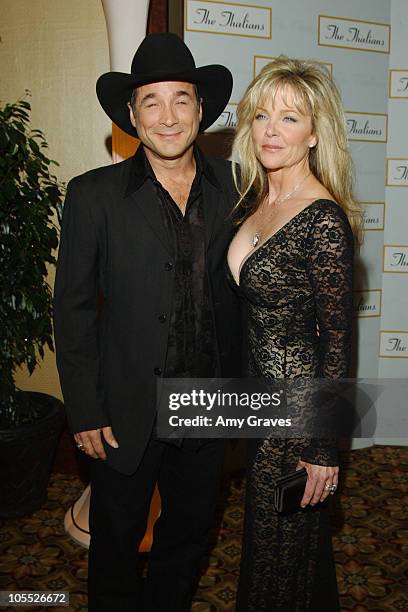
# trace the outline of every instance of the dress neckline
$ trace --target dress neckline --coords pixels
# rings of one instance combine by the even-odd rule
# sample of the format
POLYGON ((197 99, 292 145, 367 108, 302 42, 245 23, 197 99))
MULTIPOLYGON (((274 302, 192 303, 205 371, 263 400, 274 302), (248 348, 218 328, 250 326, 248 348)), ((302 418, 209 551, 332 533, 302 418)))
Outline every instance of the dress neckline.
POLYGON ((316 204, 323 201, 331 202, 338 206, 338 204, 332 200, 324 198, 319 198, 306 206, 292 217, 285 223, 275 232, 267 238, 258 246, 250 251, 243 259, 240 264, 238 271, 238 284, 236 281, 227 262, 228 267, 235 284, 239 287, 241 283, 241 274, 247 262, 251 259, 253 255, 259 251, 266 245, 275 237, 279 234, 296 219, 300 216, 307 210, 316 204))

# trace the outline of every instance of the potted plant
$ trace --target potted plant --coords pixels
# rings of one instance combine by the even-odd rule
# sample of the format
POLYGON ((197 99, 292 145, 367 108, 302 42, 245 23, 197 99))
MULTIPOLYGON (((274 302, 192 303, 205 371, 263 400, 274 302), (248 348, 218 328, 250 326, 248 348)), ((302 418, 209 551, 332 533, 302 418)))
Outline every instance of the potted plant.
POLYGON ((56 448, 65 419, 61 401, 41 393, 25 392, 16 388, 14 378, 15 369, 25 363, 31 375, 44 353, 44 345, 53 350, 52 331, 52 293, 47 281, 47 264, 55 264, 54 251, 58 244, 58 233, 52 219, 62 208, 62 187, 50 170, 50 164, 56 164, 43 153, 47 145, 41 130, 30 130, 30 103, 24 99, 12 104, 0 105, 0 371, 0 517, 13 517, 31 513, 42 505, 46 498, 46 490, 56 448))

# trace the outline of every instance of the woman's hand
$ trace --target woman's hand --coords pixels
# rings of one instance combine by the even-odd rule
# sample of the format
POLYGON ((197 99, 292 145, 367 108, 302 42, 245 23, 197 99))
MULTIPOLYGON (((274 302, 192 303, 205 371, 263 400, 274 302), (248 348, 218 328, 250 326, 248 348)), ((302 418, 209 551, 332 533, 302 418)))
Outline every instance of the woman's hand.
POLYGON ((312 464, 299 460, 296 469, 306 468, 308 477, 303 498, 301 502, 301 507, 304 508, 309 504, 313 506, 314 505, 325 500, 329 494, 334 494, 335 490, 329 490, 334 485, 337 489, 338 481, 339 467, 328 467, 312 464))

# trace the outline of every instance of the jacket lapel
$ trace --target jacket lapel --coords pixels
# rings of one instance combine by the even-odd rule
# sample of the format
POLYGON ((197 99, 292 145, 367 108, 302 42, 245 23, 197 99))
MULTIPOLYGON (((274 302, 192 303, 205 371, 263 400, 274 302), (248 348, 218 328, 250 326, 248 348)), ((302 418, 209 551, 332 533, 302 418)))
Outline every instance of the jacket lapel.
POLYGON ((160 202, 155 191, 154 185, 147 179, 136 192, 128 196, 132 203, 144 217, 146 221, 155 233, 171 256, 172 254, 171 246, 169 243, 169 238, 164 225, 162 214, 160 208, 160 202))
POLYGON ((223 192, 208 181, 203 179, 202 184, 202 202, 205 225, 205 240, 206 248, 208 249, 209 244, 216 227, 220 222, 222 214, 225 208, 223 204, 220 200, 223 196, 223 192))

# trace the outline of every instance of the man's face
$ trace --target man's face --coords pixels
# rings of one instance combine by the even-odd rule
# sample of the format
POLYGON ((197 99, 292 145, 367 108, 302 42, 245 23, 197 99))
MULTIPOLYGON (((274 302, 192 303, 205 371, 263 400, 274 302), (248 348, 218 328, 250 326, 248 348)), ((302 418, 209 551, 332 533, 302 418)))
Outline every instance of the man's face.
POLYGON ((197 136, 202 115, 201 102, 197 101, 195 88, 192 83, 170 81, 149 84, 137 88, 134 107, 129 109, 131 123, 136 128, 139 138, 147 150, 156 157, 163 159, 176 159, 182 157, 187 150, 191 147, 197 136))

